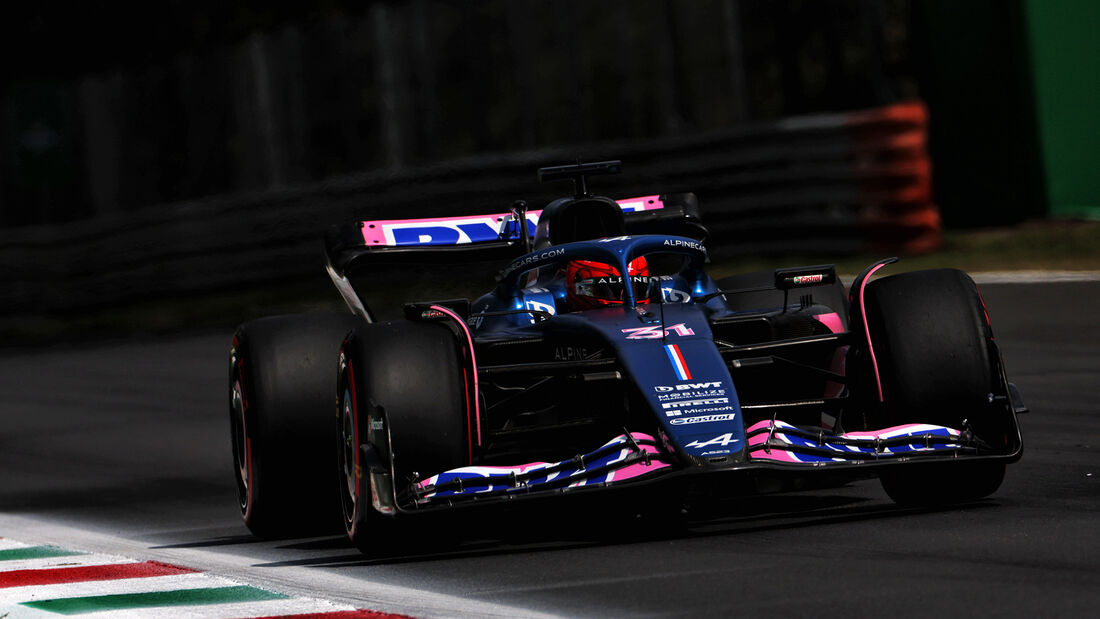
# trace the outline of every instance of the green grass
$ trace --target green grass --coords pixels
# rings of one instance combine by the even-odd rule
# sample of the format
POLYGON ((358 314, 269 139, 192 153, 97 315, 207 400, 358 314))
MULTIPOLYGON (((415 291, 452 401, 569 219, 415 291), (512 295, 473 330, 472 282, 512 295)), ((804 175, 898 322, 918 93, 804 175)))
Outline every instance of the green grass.
MULTIPOLYGON (((322 272, 307 281, 287 282, 228 292, 218 292, 184 298, 162 298, 68 315, 25 315, 0 319, 0 340, 9 345, 24 345, 38 342, 168 333, 199 328, 230 328, 243 321, 260 316, 307 311, 345 311, 345 305, 322 272)), ((891 272, 954 266, 969 272, 1028 270, 1100 270, 1100 221, 1051 221, 1030 223, 1010 228, 947 232, 940 250, 925 255, 903 256, 899 263, 890 267, 891 272)), ((711 274, 720 278, 734 273, 790 266, 835 263, 839 274, 851 276, 885 255, 877 254, 835 256, 790 254, 761 257, 739 257, 717 260, 710 267, 711 274)), ((452 298, 464 294, 457 289, 440 291, 421 285, 405 287, 388 295, 390 301, 452 298)), ((415 281, 420 278, 405 276, 404 281, 415 281)))

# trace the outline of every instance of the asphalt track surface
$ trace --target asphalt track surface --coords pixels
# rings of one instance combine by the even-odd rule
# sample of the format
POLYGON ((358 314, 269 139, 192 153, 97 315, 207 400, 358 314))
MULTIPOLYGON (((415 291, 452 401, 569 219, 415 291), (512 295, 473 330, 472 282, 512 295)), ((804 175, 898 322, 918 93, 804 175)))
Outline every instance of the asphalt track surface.
POLYGON ((1033 411, 1021 417, 1026 452, 993 498, 965 506, 927 510, 895 508, 873 479, 834 488, 765 497, 733 505, 675 530, 635 527, 615 517, 583 512, 509 521, 509 533, 493 538, 486 526, 466 520, 452 525, 454 542, 439 550, 422 549, 368 560, 338 536, 278 541, 256 541, 240 522, 233 491, 226 408, 226 354, 230 332, 207 332, 166 338, 0 351, 0 536, 49 538, 145 558, 171 560, 230 576, 371 608, 422 615, 693 616, 785 615, 790 616, 1094 616, 1100 601, 1100 334, 1095 308, 1100 307, 1100 282, 982 286, 1009 371, 1033 411))

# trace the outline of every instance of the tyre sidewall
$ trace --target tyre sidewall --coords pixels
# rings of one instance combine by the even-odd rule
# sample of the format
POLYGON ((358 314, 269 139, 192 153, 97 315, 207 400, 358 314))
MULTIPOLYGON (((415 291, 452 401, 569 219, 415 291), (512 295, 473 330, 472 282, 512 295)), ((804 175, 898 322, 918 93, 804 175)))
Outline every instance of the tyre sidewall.
MULTIPOLYGON (((868 283, 864 300, 871 343, 875 352, 883 399, 879 427, 921 423, 973 430, 976 436, 998 447, 1006 445, 1010 420, 1007 413, 992 405, 991 396, 998 390, 998 367, 992 353, 992 331, 976 286, 967 274, 951 269, 909 272, 868 283)), ((909 463, 886 470, 881 477, 883 487, 894 501, 903 505, 923 505, 974 500, 995 492, 1004 478, 1005 464, 994 461, 963 461, 947 463, 909 463)))
POLYGON ((340 490, 346 531, 358 548, 369 553, 387 546, 386 536, 400 525, 400 516, 379 513, 375 508, 379 504, 389 506, 398 502, 394 492, 409 484, 414 475, 421 478, 469 463, 466 402, 461 357, 456 338, 451 330, 439 324, 404 321, 364 324, 345 340, 338 424, 342 424, 347 398, 353 398, 356 449, 361 459, 363 446, 369 444, 379 462, 391 475, 371 476, 364 461, 355 468, 356 480, 348 486, 345 470, 340 471, 346 489, 340 490), (388 483, 389 487, 379 487, 372 479, 388 483), (356 496, 351 496, 350 488, 355 488, 356 496))

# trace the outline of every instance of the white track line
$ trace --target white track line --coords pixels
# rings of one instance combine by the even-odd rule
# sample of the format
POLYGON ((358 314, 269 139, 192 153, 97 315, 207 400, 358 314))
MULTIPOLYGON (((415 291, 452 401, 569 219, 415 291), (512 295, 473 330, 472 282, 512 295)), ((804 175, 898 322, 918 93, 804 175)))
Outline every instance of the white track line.
MULTIPOLYGON (((121 554, 141 560, 153 560, 200 570, 231 579, 239 583, 306 599, 321 595, 332 604, 346 604, 352 607, 425 618, 436 617, 487 617, 540 619, 559 616, 508 605, 472 600, 463 597, 374 581, 333 571, 297 566, 257 569, 253 558, 199 548, 154 548, 145 543, 104 533, 79 529, 45 519, 0 513, 0 535, 31 544, 52 544, 68 549, 104 553, 121 554)), ((151 617, 149 609, 144 614, 131 616, 151 617)), ((1 617, 11 607, 0 610, 1 617)), ((76 555, 69 560, 89 555, 76 555)))
POLYGON ((197 605, 163 608, 141 608, 80 614, 80 618, 97 619, 148 619, 152 617, 200 619, 218 619, 277 616, 320 613, 355 610, 353 607, 304 598, 232 603, 197 605))
MULTIPOLYGON (((52 616, 57 614, 21 605, 24 603, 60 599, 96 596, 153 593, 240 586, 241 582, 198 572, 196 573, 84 581, 0 588, 0 617, 10 619, 52 616)), ((100 612, 81 613, 82 616, 107 619, 165 617, 249 617, 323 613, 356 610, 354 606, 305 597, 208 604, 179 605, 105 610, 100 612)), ((54 564, 51 559, 0 561, 0 574, 7 572, 77 566, 70 564, 54 564)), ((136 560, 110 555, 93 553, 75 556, 81 559, 79 566, 134 564, 136 560)), ((4 542, 0 550, 27 548, 34 545, 10 540, 0 540, 4 542)))
POLYGON ((74 567, 95 566, 136 562, 134 560, 112 555, 93 553, 53 557, 0 561, 0 572, 7 571, 30 569, 40 569, 74 567))

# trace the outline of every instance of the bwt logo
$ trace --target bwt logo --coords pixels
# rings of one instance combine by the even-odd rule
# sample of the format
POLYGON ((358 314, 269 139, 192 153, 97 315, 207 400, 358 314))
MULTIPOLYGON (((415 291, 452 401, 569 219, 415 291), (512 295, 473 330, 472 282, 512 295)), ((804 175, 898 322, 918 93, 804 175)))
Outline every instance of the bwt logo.
MULTIPOLYGON (((451 245, 495 241, 503 238, 518 238, 518 233, 512 221, 510 212, 488 215, 398 220, 379 220, 362 222, 364 240, 366 245, 407 246, 430 245, 451 245)), ((622 201, 618 203, 624 212, 654 210, 663 208, 663 203, 657 195, 622 201)), ((533 210, 526 213, 529 235, 534 235, 541 210, 533 210)))
POLYGON ((654 388, 656 392, 662 392, 682 391, 707 389, 720 387, 722 383, 719 381, 712 381, 714 382, 694 383, 684 383, 671 386, 656 385, 654 388))
MULTIPOLYGON (((412 223, 397 223, 385 225, 383 230, 389 244, 394 246, 417 245, 450 245, 499 240, 499 223, 495 217, 472 217, 444 221, 412 223)), ((529 234, 533 235, 535 231, 535 222, 527 219, 529 234)))

